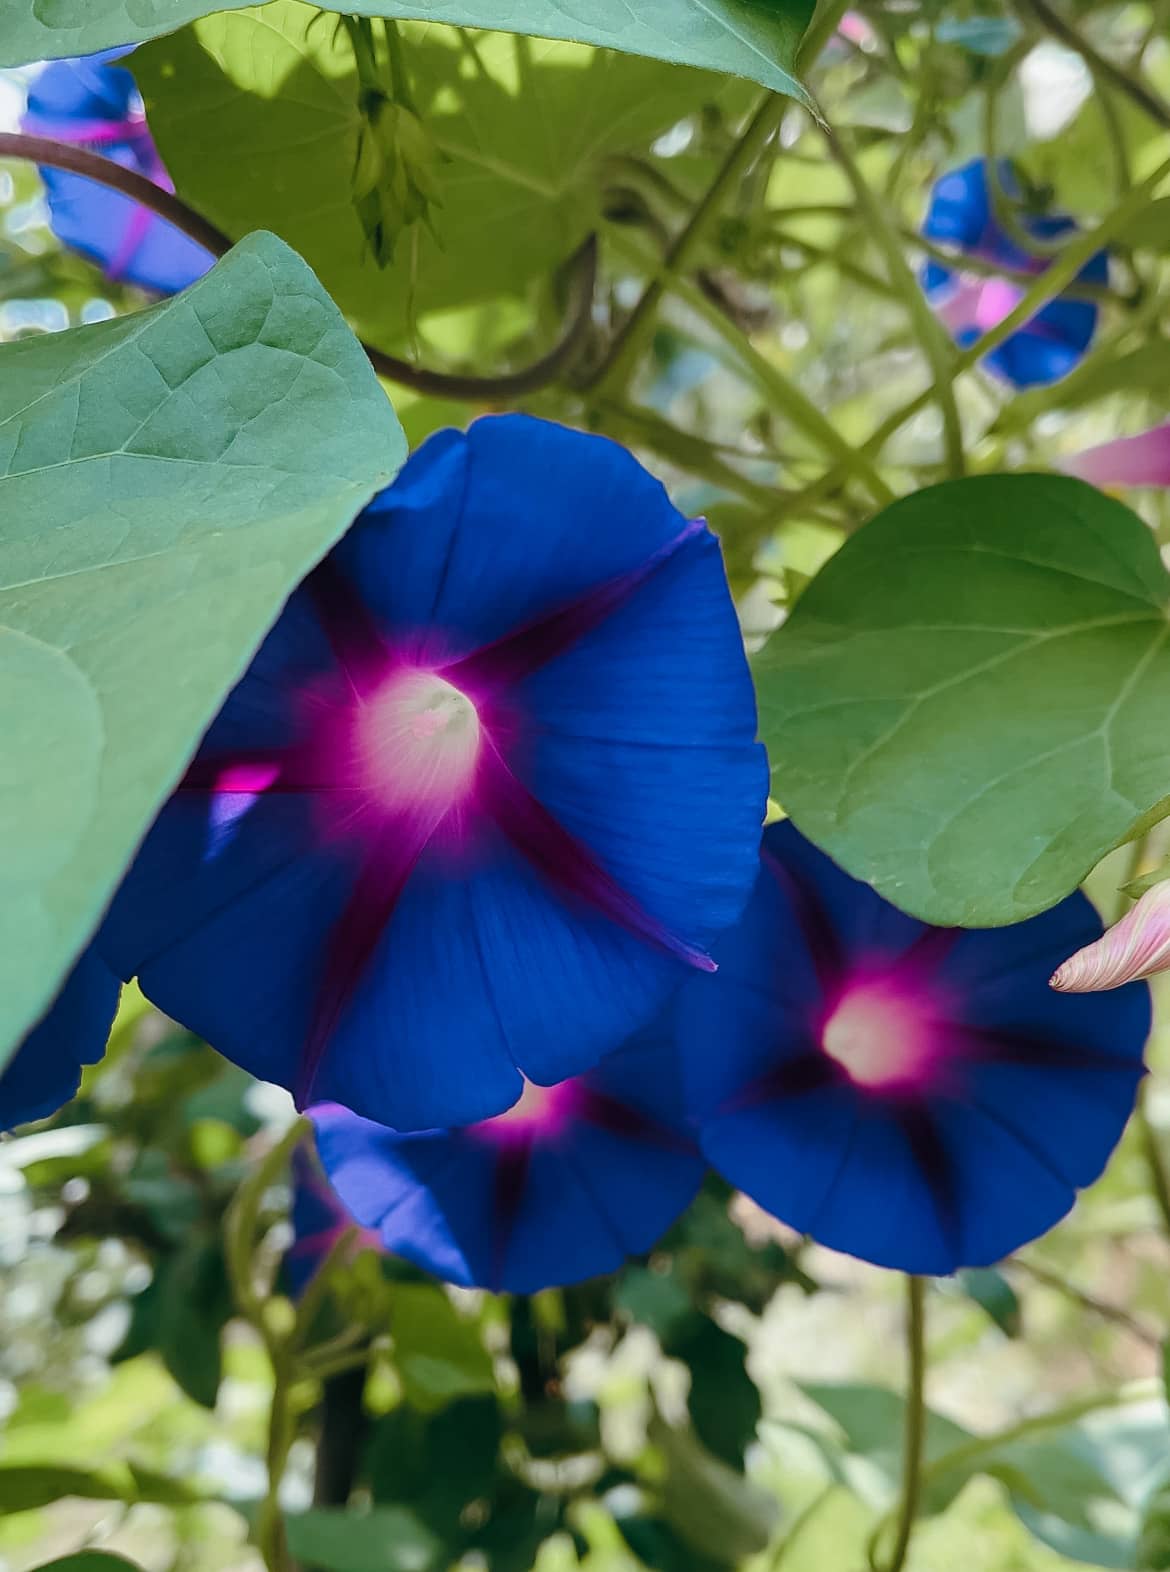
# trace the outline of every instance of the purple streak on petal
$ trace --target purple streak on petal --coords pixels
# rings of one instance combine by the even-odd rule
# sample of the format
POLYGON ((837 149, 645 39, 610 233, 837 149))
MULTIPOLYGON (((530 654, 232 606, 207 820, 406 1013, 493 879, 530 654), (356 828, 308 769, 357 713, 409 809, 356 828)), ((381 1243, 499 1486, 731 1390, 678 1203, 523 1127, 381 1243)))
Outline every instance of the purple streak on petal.
POLYGON ((365 602, 330 556, 317 565, 305 582, 323 630, 338 663, 356 694, 363 696, 386 676, 388 668, 394 664, 394 655, 365 602))
POLYGON ((637 937, 702 971, 714 972, 717 966, 704 951, 671 933, 639 904, 599 863, 589 849, 561 825, 509 769, 494 747, 484 748, 476 788, 481 808, 533 868, 561 891, 576 898, 637 937))
POLYGON ((100 119, 86 120, 55 120, 39 116, 29 116, 28 129, 36 134, 71 144, 92 144, 97 145, 136 140, 145 129, 145 122, 137 119, 115 120, 100 119))
POLYGON ((717 1111, 721 1117, 771 1102, 799 1096, 819 1090, 828 1085, 845 1081, 847 1077, 841 1067, 818 1047, 810 1043, 800 1055, 778 1065, 751 1081, 723 1103, 717 1111))
POLYGON ((1089 448, 1059 461, 1059 469, 1101 488, 1116 486, 1143 487, 1170 487, 1170 422, 1133 436, 1121 438, 1089 448))
POLYGON ((781 863, 774 857, 764 853, 761 860, 778 882, 787 900, 791 905, 804 938, 823 995, 826 999, 845 981, 847 970, 842 945, 814 886, 791 868, 781 863))
POLYGON ((309 747, 284 749, 278 748, 211 752, 194 759, 177 788, 179 792, 215 795, 305 793, 360 790, 359 784, 346 775, 332 755, 319 748, 309 747))
POLYGON ((503 1279, 507 1253, 516 1221, 523 1199, 531 1159, 532 1139, 530 1134, 526 1139, 510 1142, 500 1147, 495 1165, 493 1198, 492 1283, 497 1284, 503 1279))
POLYGON ((951 1254, 957 1258, 961 1254, 960 1215, 958 1176, 950 1153, 942 1139, 929 1108, 918 1102, 907 1102, 898 1109, 897 1118, 915 1162, 928 1187, 940 1225, 941 1232, 951 1254))
POLYGON ((295 1106, 301 1111, 312 1101, 314 1085, 325 1049, 395 910, 408 879, 439 823, 434 817, 414 822, 401 820, 385 830, 367 852, 362 869, 346 905, 330 933, 322 977, 310 1026, 301 1054, 294 1091, 295 1106))
POLYGON ((582 1081, 578 1086, 578 1103, 576 1117, 582 1122, 616 1135, 679 1153, 695 1154, 698 1147, 681 1133, 659 1123, 640 1111, 590 1087, 582 1081))
POLYGON ((911 985, 917 980, 927 981, 936 977, 964 930, 946 927, 925 927, 912 944, 891 962, 888 975, 900 984, 911 985))
POLYGON ((944 1041, 951 1050, 945 1057, 952 1062, 956 1058, 978 1061, 1040 1066, 1053 1069, 1115 1072, 1138 1081, 1146 1073, 1144 1065, 1106 1053, 1027 1033, 992 1027, 983 1028, 948 1022, 944 1029, 944 1041))
POLYGON ((105 268, 108 277, 115 281, 120 281, 125 277, 142 245, 145 241, 155 220, 155 216, 146 207, 135 205, 128 218, 118 249, 111 257, 105 268))
POLYGON ((447 667, 440 668, 451 683, 475 692, 514 684, 557 657, 623 606, 655 572, 672 558, 690 540, 707 529, 703 520, 695 520, 634 568, 595 587, 562 606, 526 624, 447 667))

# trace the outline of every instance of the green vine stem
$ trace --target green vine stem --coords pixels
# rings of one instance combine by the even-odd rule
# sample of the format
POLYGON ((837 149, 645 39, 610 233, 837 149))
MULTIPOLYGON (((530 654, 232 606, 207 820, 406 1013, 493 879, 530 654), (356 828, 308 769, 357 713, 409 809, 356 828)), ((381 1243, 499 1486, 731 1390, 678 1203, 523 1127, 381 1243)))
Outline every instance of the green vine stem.
MULTIPOLYGON (((971 1473, 1000 1450, 1038 1435, 1073 1424, 1090 1414, 1162 1397, 1165 1391, 1160 1379, 1150 1377, 1104 1391, 1090 1394, 1040 1414, 1032 1415, 989 1435, 975 1436, 924 1463, 920 1470, 920 1491, 952 1472, 971 1473)), ((871 1536, 870 1546, 876 1546, 889 1529, 899 1507, 882 1517, 871 1536)))
MULTIPOLYGON (((689 278, 668 273, 668 264, 664 261, 660 275, 664 288, 677 296, 713 330, 743 374, 758 387, 773 409, 791 422, 846 471, 862 483, 880 505, 887 505, 895 496, 881 476, 872 460, 863 452, 851 445, 811 400, 747 339, 689 278)), ((632 257, 636 255, 627 237, 619 232, 614 235, 614 243, 632 257)), ((638 251, 639 265, 646 265, 645 257, 638 251)))
MULTIPOLYGON (((557 381, 578 360, 590 333, 598 260, 596 236, 589 236, 569 263, 569 303, 562 335, 552 349, 525 367, 491 376, 464 375, 437 371, 411 363, 363 342, 363 348, 377 374, 426 396, 472 402, 502 401, 538 391, 557 381)), ((181 199, 142 176, 98 154, 50 139, 22 133, 0 133, 0 157, 49 166, 84 176, 132 198, 178 228, 218 258, 230 250, 234 242, 181 199)))
POLYGON ((886 264, 888 279, 901 298, 927 360, 933 380, 933 396, 937 399, 942 415, 946 463, 949 474, 957 478, 965 473, 963 432, 953 385, 957 356, 947 332, 934 313, 904 253, 897 228, 870 187, 846 141, 831 126, 821 127, 830 154, 846 177, 886 264))
POLYGON ((709 226, 717 218, 730 191, 750 169, 778 127, 789 101, 780 95, 768 93, 725 158, 708 189, 668 249, 660 269, 653 276, 613 340, 605 357, 586 383, 587 388, 612 397, 620 394, 653 327, 656 313, 674 278, 691 265, 706 239, 709 226))
MULTIPOLYGON (((907 1326, 908 1380, 904 1419, 901 1494, 897 1510, 895 1541, 889 1559, 881 1572, 903 1572, 917 1518, 922 1489, 925 1430, 925 1385, 926 1363, 925 1310, 925 1279, 909 1275, 906 1279, 907 1301, 907 1326)), ((869 1543, 869 1564, 877 1571, 879 1564, 876 1557, 884 1522, 879 1524, 869 1543)))
POLYGON ((278 1494, 292 1445, 296 1438, 298 1416, 292 1400, 296 1377, 293 1339, 294 1317, 287 1303, 257 1289, 253 1260, 264 1196, 286 1171, 294 1151, 308 1130, 307 1120, 298 1117, 239 1188, 226 1213, 224 1223, 225 1258, 236 1307, 261 1338, 274 1375, 266 1448, 267 1488, 256 1515, 255 1540, 269 1572, 294 1572, 287 1544, 278 1494))

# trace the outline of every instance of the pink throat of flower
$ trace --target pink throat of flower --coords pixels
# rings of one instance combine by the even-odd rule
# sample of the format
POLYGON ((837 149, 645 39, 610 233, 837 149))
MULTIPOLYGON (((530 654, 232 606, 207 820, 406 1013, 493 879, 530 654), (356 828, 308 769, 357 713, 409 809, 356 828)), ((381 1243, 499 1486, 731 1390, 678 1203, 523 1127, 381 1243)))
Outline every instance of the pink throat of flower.
POLYGON ((360 704, 355 715, 355 756, 362 783, 379 804, 393 811, 428 810, 443 812, 467 794, 473 782, 482 744, 480 718, 474 702, 461 690, 434 671, 407 669, 394 673, 360 704))
POLYGON ((513 1106, 501 1114, 470 1127, 476 1135, 504 1145, 527 1142, 538 1136, 548 1137, 556 1134, 572 1117, 577 1108, 579 1099, 575 1084, 572 1080, 550 1087, 541 1087, 525 1078, 521 1096, 513 1106))
POLYGON ((936 1055, 936 1036, 925 1001, 906 989, 905 984, 883 979, 848 986, 826 1018, 821 1034, 821 1045, 827 1056, 839 1064, 854 1085, 873 1090, 912 1089, 926 1082, 936 1055))
POLYGON ((1015 283, 1005 279, 980 277, 963 272, 945 296, 936 303, 937 314, 947 327, 954 333, 975 329, 981 334, 988 332, 1008 316, 1023 297, 1023 290, 1015 283))

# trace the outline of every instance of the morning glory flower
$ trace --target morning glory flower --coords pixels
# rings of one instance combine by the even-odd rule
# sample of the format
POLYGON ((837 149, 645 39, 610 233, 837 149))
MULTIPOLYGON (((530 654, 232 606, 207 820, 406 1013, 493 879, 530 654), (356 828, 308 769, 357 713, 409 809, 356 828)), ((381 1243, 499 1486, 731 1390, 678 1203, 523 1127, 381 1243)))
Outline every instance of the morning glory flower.
POLYGON ((1170 486, 1170 423, 1165 423, 1133 436, 1120 438, 1072 454, 1058 461, 1060 469, 1101 489, 1120 488, 1158 488, 1170 486))
POLYGON ((657 1011, 692 968, 711 969, 707 944, 739 917, 754 880, 768 782, 745 655, 715 536, 675 511, 661 486, 615 443, 524 416, 495 416, 429 440, 290 601, 146 840, 105 922, 98 947, 120 977, 136 976, 150 1000, 248 1071, 291 1088, 299 1106, 331 1100, 400 1130, 470 1123, 503 1112, 529 1080, 546 1086, 585 1071, 657 1011))
POLYGON ((42 1021, 29 1033, 0 1074, 0 1130, 48 1117, 76 1095, 80 1084, 82 1066, 97 1062, 102 1056, 116 1013, 121 985, 92 949, 84 951, 42 1021))
POLYGON ((330 1104, 311 1109, 322 1164, 346 1208, 364 1225, 376 1231, 384 1248, 455 1284, 526 1294, 616 1270, 627 1257, 650 1249, 698 1192, 706 1168, 685 1125, 677 1052, 668 1045, 625 1048, 609 1056, 595 1071, 546 1089, 528 1082, 518 1103, 503 1115, 462 1128, 398 1134, 330 1104))
MULTIPOLYGON (((39 170, 47 195, 51 227, 61 242, 93 259, 111 280, 128 282, 164 296, 179 291, 200 277, 215 261, 208 251, 171 225, 122 193, 75 174, 44 166, 39 170)), ((23 131, 91 149, 146 177, 169 192, 174 189, 153 142, 132 74, 113 62, 128 51, 114 50, 82 58, 52 62, 43 68, 30 87, 23 131)))
POLYGON ((294 1239, 284 1254, 284 1267, 293 1296, 299 1298, 317 1271, 346 1236, 351 1235, 351 1253, 355 1255, 364 1249, 381 1250, 380 1240, 372 1230, 360 1228, 322 1174, 318 1165, 302 1146, 293 1153, 292 1168, 293 1187, 291 1217, 294 1239))
MULTIPOLYGON (((922 232, 924 237, 959 253, 1019 273, 1041 276, 1049 264, 1047 255, 1026 250, 998 224, 988 188, 988 162, 978 159, 942 176, 934 185, 922 232)), ((1043 307, 1029 322, 987 355, 986 364, 1015 388, 1052 383, 1076 367, 1094 336, 1099 312, 1095 302, 1063 294, 1043 307)), ((1016 280, 950 267, 932 259, 922 268, 922 284, 933 307, 959 345, 966 348, 1005 318, 1022 299, 1026 287, 1016 280)), ((1075 221, 1064 215, 1030 213, 1021 203, 1018 183, 1007 160, 999 162, 1000 181, 1013 208, 1019 229, 1045 243, 1076 231, 1075 221)), ((1097 253, 1078 274, 1077 283, 1104 286, 1108 281, 1108 257, 1104 251, 1097 253)))
POLYGON ((1142 1053, 1151 1020, 1148 988, 1136 983, 1107 996, 1067 997, 1048 987, 1054 964, 1102 930, 1093 908, 1080 893, 1020 925, 990 930, 936 929, 904 914, 843 872, 786 822, 767 829, 758 886, 741 923, 716 946, 720 972, 687 984, 653 1035, 674 1041, 681 1051, 688 1103, 704 1154, 721 1174, 764 1208, 821 1243, 880 1265, 928 1275, 994 1262, 1048 1229, 1071 1208, 1077 1190, 1097 1179, 1125 1126, 1143 1070, 1142 1053))
POLYGON ((1170 970, 1170 883, 1159 882, 1143 893, 1132 908, 1106 932, 1074 953, 1058 967, 1051 980, 1052 988, 1062 992, 1079 993, 1109 990, 1170 970))

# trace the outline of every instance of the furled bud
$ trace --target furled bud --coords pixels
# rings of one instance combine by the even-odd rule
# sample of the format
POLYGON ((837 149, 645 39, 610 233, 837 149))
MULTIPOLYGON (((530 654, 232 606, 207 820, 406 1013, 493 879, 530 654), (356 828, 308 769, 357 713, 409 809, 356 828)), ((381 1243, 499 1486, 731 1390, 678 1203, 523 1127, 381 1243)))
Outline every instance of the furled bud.
POLYGON ((1117 439, 1081 451, 1060 460, 1061 469, 1102 489, 1121 487, 1170 487, 1170 422, 1136 435, 1117 439))
POLYGON ((1051 979, 1051 986, 1061 992, 1090 992, 1108 990, 1170 969, 1170 882, 1160 882, 1145 892, 1131 909, 1100 938, 1078 951, 1060 966, 1051 979))

